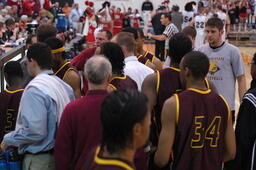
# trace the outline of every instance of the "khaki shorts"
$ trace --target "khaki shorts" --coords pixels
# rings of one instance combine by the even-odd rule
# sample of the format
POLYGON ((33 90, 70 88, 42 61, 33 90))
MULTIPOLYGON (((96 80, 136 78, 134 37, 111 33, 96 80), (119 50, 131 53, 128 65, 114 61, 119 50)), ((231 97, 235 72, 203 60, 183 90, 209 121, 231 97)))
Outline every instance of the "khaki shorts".
POLYGON ((22 164, 22 170, 54 170, 55 168, 55 163, 53 154, 47 153, 43 153, 45 154, 32 155, 34 154, 25 154, 24 157, 22 164))

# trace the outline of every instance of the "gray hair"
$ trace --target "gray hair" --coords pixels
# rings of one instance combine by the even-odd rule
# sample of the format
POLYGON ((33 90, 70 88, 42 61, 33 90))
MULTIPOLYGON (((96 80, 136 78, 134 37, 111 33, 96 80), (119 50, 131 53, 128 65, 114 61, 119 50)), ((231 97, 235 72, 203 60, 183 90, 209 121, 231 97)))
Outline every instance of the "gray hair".
POLYGON ((84 67, 84 75, 86 76, 88 81, 93 84, 98 85, 102 84, 108 80, 108 79, 112 74, 112 66, 108 59, 102 55, 98 55, 91 57, 86 63, 84 67))

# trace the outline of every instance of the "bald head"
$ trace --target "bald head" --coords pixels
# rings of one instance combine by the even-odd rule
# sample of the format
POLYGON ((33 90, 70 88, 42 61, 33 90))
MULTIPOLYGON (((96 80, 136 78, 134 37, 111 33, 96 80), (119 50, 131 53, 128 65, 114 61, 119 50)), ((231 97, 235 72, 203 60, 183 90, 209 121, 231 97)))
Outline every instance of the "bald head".
POLYGON ((103 56, 97 55, 92 57, 86 62, 84 69, 84 74, 89 82, 90 83, 96 85, 101 85, 107 82, 108 82, 109 77, 111 77, 112 73, 112 68, 111 64, 108 59, 103 56))

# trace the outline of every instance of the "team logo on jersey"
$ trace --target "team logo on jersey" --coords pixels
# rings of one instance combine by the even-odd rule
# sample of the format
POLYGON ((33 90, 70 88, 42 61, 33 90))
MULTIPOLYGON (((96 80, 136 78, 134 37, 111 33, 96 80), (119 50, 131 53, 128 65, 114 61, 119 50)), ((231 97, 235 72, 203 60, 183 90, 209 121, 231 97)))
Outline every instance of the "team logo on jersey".
POLYGON ((221 69, 217 66, 217 62, 216 61, 212 61, 211 63, 210 61, 209 73, 212 75, 219 71, 221 69))

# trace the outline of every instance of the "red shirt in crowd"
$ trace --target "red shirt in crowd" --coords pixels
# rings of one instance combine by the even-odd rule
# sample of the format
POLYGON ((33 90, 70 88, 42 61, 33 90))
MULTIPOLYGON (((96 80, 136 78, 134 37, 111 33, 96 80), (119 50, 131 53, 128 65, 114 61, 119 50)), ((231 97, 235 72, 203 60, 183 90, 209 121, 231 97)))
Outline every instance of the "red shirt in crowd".
POLYGON ((76 169, 76 170, 80 169, 83 164, 90 150, 100 143, 101 135, 101 120, 100 115, 101 105, 104 99, 108 95, 107 91, 103 90, 89 90, 85 96, 72 102, 68 104, 64 110, 59 127, 58 128, 55 146, 54 154, 55 158, 56 170, 63 170, 76 169))
POLYGON ((23 6, 22 13, 24 15, 32 15, 33 13, 34 2, 33 2, 29 0, 26 0, 22 2, 22 8, 23 6))

